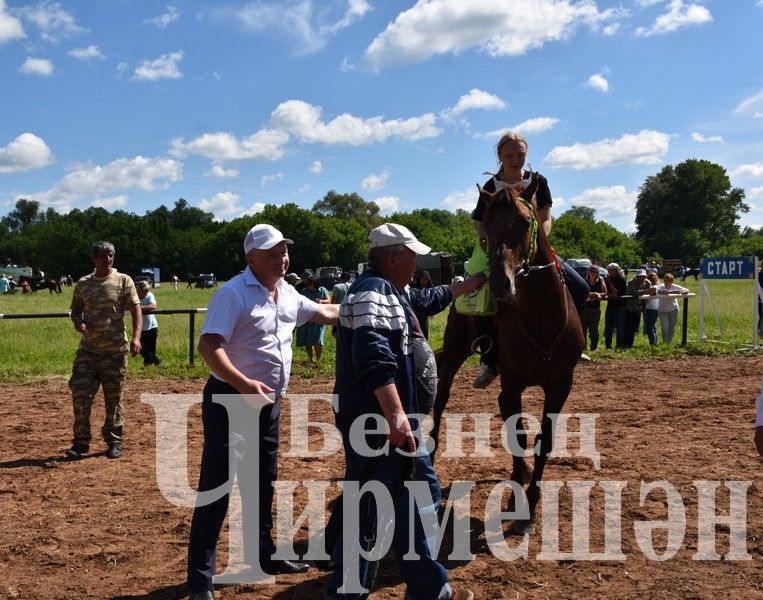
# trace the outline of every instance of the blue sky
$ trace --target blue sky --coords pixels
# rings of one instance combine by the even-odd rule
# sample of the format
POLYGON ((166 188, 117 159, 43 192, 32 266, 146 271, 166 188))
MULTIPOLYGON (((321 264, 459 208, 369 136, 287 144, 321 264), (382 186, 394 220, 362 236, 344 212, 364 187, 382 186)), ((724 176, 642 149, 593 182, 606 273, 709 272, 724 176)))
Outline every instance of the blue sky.
POLYGON ((96 205, 140 214, 181 197, 224 220, 256 212, 266 203, 295 203, 308 209, 330 189, 378 202, 384 214, 421 208, 472 208, 483 171, 496 170, 495 144, 504 130, 520 130, 530 141, 529 163, 548 177, 557 215, 574 205, 595 207, 597 216, 624 231, 633 231, 636 193, 646 177, 688 158, 704 158, 725 166, 734 186, 744 188, 751 210, 739 224, 763 227, 763 44, 763 0, 422 0, 418 1, 342 0, 217 1, 71 0, 32 2, 0 0, 0 215, 6 214, 21 196, 61 212, 96 205))

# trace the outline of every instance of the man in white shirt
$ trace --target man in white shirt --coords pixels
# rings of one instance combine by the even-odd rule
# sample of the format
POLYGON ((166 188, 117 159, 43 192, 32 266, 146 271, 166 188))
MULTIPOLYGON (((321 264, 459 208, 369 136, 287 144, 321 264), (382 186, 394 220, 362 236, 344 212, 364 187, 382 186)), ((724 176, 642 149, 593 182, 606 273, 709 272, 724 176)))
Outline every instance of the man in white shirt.
MULTIPOLYGON (((269 224, 258 224, 250 230, 244 240, 247 268, 220 288, 210 300, 198 347, 200 353, 212 371, 203 392, 202 416, 204 427, 204 443, 198 492, 214 490, 225 485, 229 478, 229 449, 239 458, 234 464, 241 484, 245 536, 244 559, 249 565, 258 558, 263 571, 267 574, 304 572, 309 568, 305 563, 271 559, 276 547, 271 538, 273 483, 276 479, 276 461, 281 397, 287 389, 292 359, 291 341, 294 328, 309 321, 335 325, 338 317, 338 305, 318 304, 299 294, 284 278, 289 266, 288 245, 294 243, 269 224), (213 395, 240 394, 267 398, 259 416, 258 436, 244 429, 236 419, 230 419, 226 407, 213 401, 213 395), (249 506, 244 488, 259 486, 259 507, 249 506), (247 526, 247 516, 259 510, 259 532, 247 526), (256 541, 250 535, 259 535, 259 553, 252 547, 256 541)), ((212 578, 215 571, 216 542, 227 511, 229 493, 215 501, 195 508, 191 526, 188 562, 188 586, 193 600, 209 600, 213 598, 212 578)))

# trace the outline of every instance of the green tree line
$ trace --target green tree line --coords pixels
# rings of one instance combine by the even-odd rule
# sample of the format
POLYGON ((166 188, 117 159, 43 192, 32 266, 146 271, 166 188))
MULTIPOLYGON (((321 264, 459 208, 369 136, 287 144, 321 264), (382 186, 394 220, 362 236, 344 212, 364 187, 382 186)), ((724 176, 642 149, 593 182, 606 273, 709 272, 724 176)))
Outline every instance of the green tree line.
MULTIPOLYGON (((113 242, 117 250, 117 269, 135 275, 140 267, 160 267, 164 279, 175 273, 183 280, 188 273, 212 272, 224 280, 240 271, 244 264, 242 241, 249 228, 258 223, 270 223, 296 242, 291 251, 291 270, 296 272, 329 264, 352 270, 366 258, 368 231, 386 220, 408 226, 419 239, 437 251, 451 252, 456 270, 470 256, 475 242, 475 225, 467 211, 452 212, 439 209, 421 209, 380 217, 378 206, 355 193, 343 194, 331 190, 309 210, 293 204, 266 205, 261 213, 228 221, 216 221, 212 214, 192 206, 180 197, 170 209, 163 205, 143 215, 94 207, 60 214, 51 208, 43 211, 36 200, 18 199, 14 209, 0 220, 0 261, 41 269, 51 275, 71 274, 76 278, 92 270, 87 254, 91 242, 102 239, 113 242)), ((554 220, 551 241, 560 256, 567 258, 586 257, 600 263, 615 261, 629 266, 660 258, 680 258, 688 265, 695 265, 707 254, 763 255, 763 230, 738 230, 739 213, 748 211, 743 191, 732 187, 723 167, 706 161, 691 159, 674 167, 668 166, 647 179, 639 191, 636 207, 636 233, 630 236, 597 219, 593 208, 574 206, 554 220)))

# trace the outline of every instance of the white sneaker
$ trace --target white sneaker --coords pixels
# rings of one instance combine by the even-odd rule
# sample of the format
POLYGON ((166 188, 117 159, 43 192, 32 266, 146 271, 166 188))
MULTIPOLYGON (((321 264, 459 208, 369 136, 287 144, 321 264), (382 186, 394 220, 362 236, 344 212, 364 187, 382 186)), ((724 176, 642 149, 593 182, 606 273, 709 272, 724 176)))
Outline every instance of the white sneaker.
POLYGON ((586 354, 585 353, 581 353, 580 358, 579 360, 583 362, 591 362, 591 358, 586 354))
POLYGON ((482 389, 487 388, 498 375, 497 371, 494 370, 484 364, 480 364, 480 373, 475 379, 473 383, 473 388, 478 389, 482 389))

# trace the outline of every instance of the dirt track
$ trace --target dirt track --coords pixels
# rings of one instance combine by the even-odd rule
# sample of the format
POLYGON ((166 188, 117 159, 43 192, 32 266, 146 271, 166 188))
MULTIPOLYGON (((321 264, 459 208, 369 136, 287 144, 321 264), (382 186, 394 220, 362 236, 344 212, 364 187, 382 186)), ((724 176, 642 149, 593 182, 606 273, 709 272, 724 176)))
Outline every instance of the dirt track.
MULTIPOLYGON (((471 561, 447 562, 453 582, 466 584, 481 598, 763 598, 763 464, 753 447, 754 402, 763 369, 762 358, 689 359, 654 362, 621 362, 611 365, 585 365, 579 368, 567 412, 598 413, 595 444, 602 460, 598 471, 589 458, 574 456, 549 460, 546 481, 624 482, 621 505, 623 560, 541 560, 538 553, 549 550, 550 539, 543 535, 542 520, 529 542, 528 557, 504 563, 489 552, 484 533, 485 505, 489 492, 509 474, 509 456, 500 447, 500 419, 491 420, 493 457, 439 458, 437 468, 446 495, 453 480, 476 480, 471 496, 471 561), (698 547, 697 507, 706 501, 691 484, 697 480, 746 481, 746 550, 751 560, 691 560, 698 547), (634 522, 655 522, 666 519, 665 492, 653 492, 642 505, 638 499, 641 482, 668 480, 682 497, 686 513, 686 530, 674 558, 660 562, 647 559, 634 536, 634 522)), ((202 381, 129 381, 126 402, 125 457, 112 462, 101 453, 77 462, 58 460, 70 441, 71 409, 66 383, 62 379, 24 386, 0 385, 0 597, 25 599, 103 598, 167 599, 184 597, 185 557, 191 509, 173 506, 158 492, 155 470, 155 421, 153 409, 139 400, 141 393, 200 393, 202 381)), ((327 574, 314 569, 304 576, 279 576, 274 585, 236 585, 218 589, 217 598, 321 598, 327 574)), ((327 459, 281 458, 280 477, 291 480, 334 479, 342 475, 342 459, 339 453, 327 459)), ((463 371, 456 382, 450 411, 496 413, 495 388, 474 391, 468 385, 475 372, 463 371)), ((590 518, 591 552, 603 552, 604 495, 600 486, 591 493, 590 518)), ((564 488, 559 498, 559 551, 571 551, 572 514, 569 488, 564 488)), ((405 591, 390 562, 385 562, 373 598, 401 599, 405 591)), ((189 415, 189 481, 196 481, 200 446, 200 412, 196 406, 189 415)), ((289 392, 329 392, 331 381, 295 380, 289 392)), ((729 525, 717 526, 716 551, 723 556, 729 551, 729 525)), ((539 416, 540 390, 528 391, 524 410, 539 416)), ((717 492, 718 512, 729 511, 729 491, 725 486, 717 492)), ((319 402, 312 418, 333 422, 330 412, 319 402)), ((654 534, 655 552, 663 553, 667 538, 663 530, 654 534)), ((96 438, 102 416, 102 406, 95 405, 93 421, 96 438)), ((302 530, 296 548, 304 548, 306 535, 302 530)), ((287 432, 283 431, 283 450, 288 449, 287 432)), ((94 451, 101 452, 100 441, 94 441, 94 451)), ((281 425, 288 424, 288 407, 281 425)))

